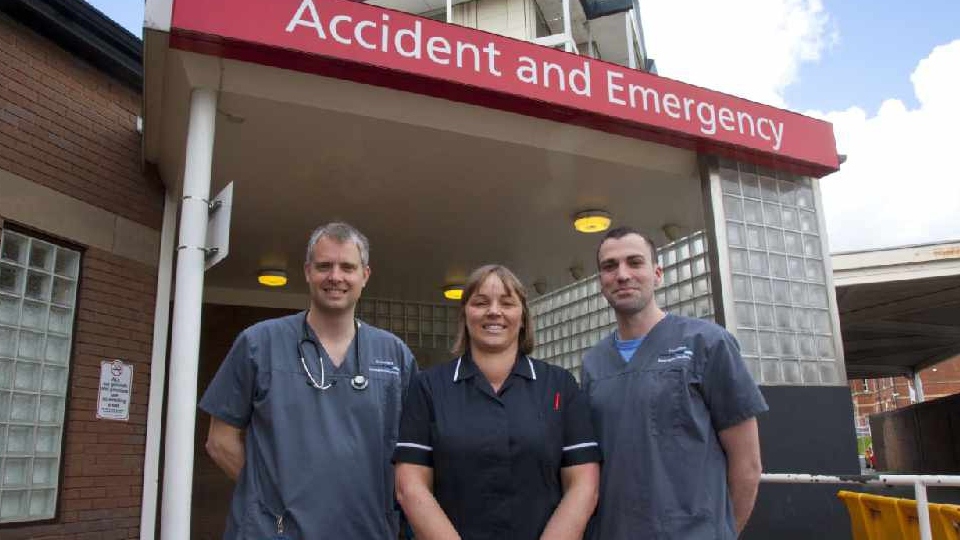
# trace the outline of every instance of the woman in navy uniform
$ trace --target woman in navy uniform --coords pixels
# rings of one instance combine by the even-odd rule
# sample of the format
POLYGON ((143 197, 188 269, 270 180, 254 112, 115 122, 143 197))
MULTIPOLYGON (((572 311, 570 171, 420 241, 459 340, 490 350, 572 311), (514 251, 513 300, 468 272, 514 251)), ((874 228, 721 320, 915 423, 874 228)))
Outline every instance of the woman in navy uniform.
POLYGON ((455 347, 456 359, 421 373, 411 385, 402 415, 400 433, 394 456, 398 499, 419 540, 461 539, 468 540, 495 540, 580 539, 597 502, 600 453, 590 420, 589 406, 570 372, 530 357, 534 344, 534 332, 525 289, 513 273, 501 265, 488 265, 475 270, 467 281, 461 303, 459 336, 455 347))

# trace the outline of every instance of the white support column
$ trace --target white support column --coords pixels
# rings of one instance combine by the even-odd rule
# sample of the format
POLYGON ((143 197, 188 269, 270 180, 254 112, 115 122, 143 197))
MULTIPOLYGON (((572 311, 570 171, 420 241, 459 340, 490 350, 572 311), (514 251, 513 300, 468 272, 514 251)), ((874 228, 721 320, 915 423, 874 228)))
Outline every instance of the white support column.
POLYGON ((925 401, 923 386, 920 374, 920 371, 914 370, 913 373, 913 384, 915 393, 916 403, 921 403, 925 401))
POLYGON ((453 4, 452 0, 446 0, 446 21, 448 24, 453 22, 453 4))
POLYGON ((206 234, 215 127, 217 95, 215 89, 195 88, 191 95, 185 162, 176 274, 171 346, 170 379, 166 428, 164 478, 161 515, 161 540, 188 540, 190 536, 195 422, 196 418, 198 364, 206 234))
POLYGON ((166 360, 172 273, 175 245, 177 206, 175 198, 167 191, 165 198, 164 213, 162 227, 155 307, 153 341, 147 422, 146 445, 143 479, 140 530, 140 540, 155 540, 156 511, 159 488, 159 461, 161 438, 163 398, 165 387, 166 360))
POLYGON ((575 52, 575 43, 573 42, 572 27, 572 20, 570 0, 563 0, 562 6, 563 12, 563 31, 565 38, 565 52, 575 52))

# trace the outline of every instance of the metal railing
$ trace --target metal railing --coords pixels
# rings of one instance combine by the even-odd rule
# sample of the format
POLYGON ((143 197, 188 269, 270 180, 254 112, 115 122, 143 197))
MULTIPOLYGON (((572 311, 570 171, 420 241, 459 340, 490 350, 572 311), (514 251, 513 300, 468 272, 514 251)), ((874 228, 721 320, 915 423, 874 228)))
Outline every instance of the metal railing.
POLYGON ((794 483, 827 484, 898 486, 913 486, 917 505, 917 514, 921 540, 932 540, 927 491, 927 486, 960 487, 960 475, 906 475, 896 474, 888 475, 884 474, 874 475, 821 475, 782 473, 766 473, 761 475, 761 482, 768 483, 794 483))

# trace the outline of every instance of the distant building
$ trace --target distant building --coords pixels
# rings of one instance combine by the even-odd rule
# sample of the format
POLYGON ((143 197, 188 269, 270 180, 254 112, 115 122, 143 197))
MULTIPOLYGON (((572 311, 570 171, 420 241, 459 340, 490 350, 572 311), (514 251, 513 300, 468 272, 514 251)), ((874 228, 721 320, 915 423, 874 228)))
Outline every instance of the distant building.
MULTIPOLYGON (((870 415, 900 408, 915 403, 918 397, 911 380, 906 377, 885 377, 873 379, 867 378, 849 379, 849 386, 853 400, 857 433, 861 436, 870 434, 869 421, 870 415)), ((922 370, 920 376, 925 400, 931 400, 960 392, 960 356, 956 356, 935 366, 922 370)))

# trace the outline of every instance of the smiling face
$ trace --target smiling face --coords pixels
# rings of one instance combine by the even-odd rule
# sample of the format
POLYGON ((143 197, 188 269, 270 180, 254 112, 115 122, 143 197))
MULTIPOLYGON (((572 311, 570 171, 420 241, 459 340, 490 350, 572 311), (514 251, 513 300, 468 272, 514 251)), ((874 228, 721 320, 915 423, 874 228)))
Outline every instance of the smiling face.
POLYGON ((464 318, 471 348, 475 352, 495 353, 518 348, 520 332, 524 322, 524 317, 522 301, 516 292, 508 288, 496 273, 490 273, 464 303, 464 318))
POLYGON ((638 234, 628 234, 619 238, 609 238, 603 241, 598 252, 599 277, 602 294, 619 317, 627 317, 642 312, 649 307, 655 308, 654 292, 662 279, 662 269, 657 263, 646 240, 638 234))
POLYGON ((314 245, 311 260, 304 265, 305 278, 309 289, 312 309, 329 313, 340 313, 353 310, 369 277, 370 269, 362 264, 360 250, 354 242, 340 242, 330 237, 320 237, 314 245))

